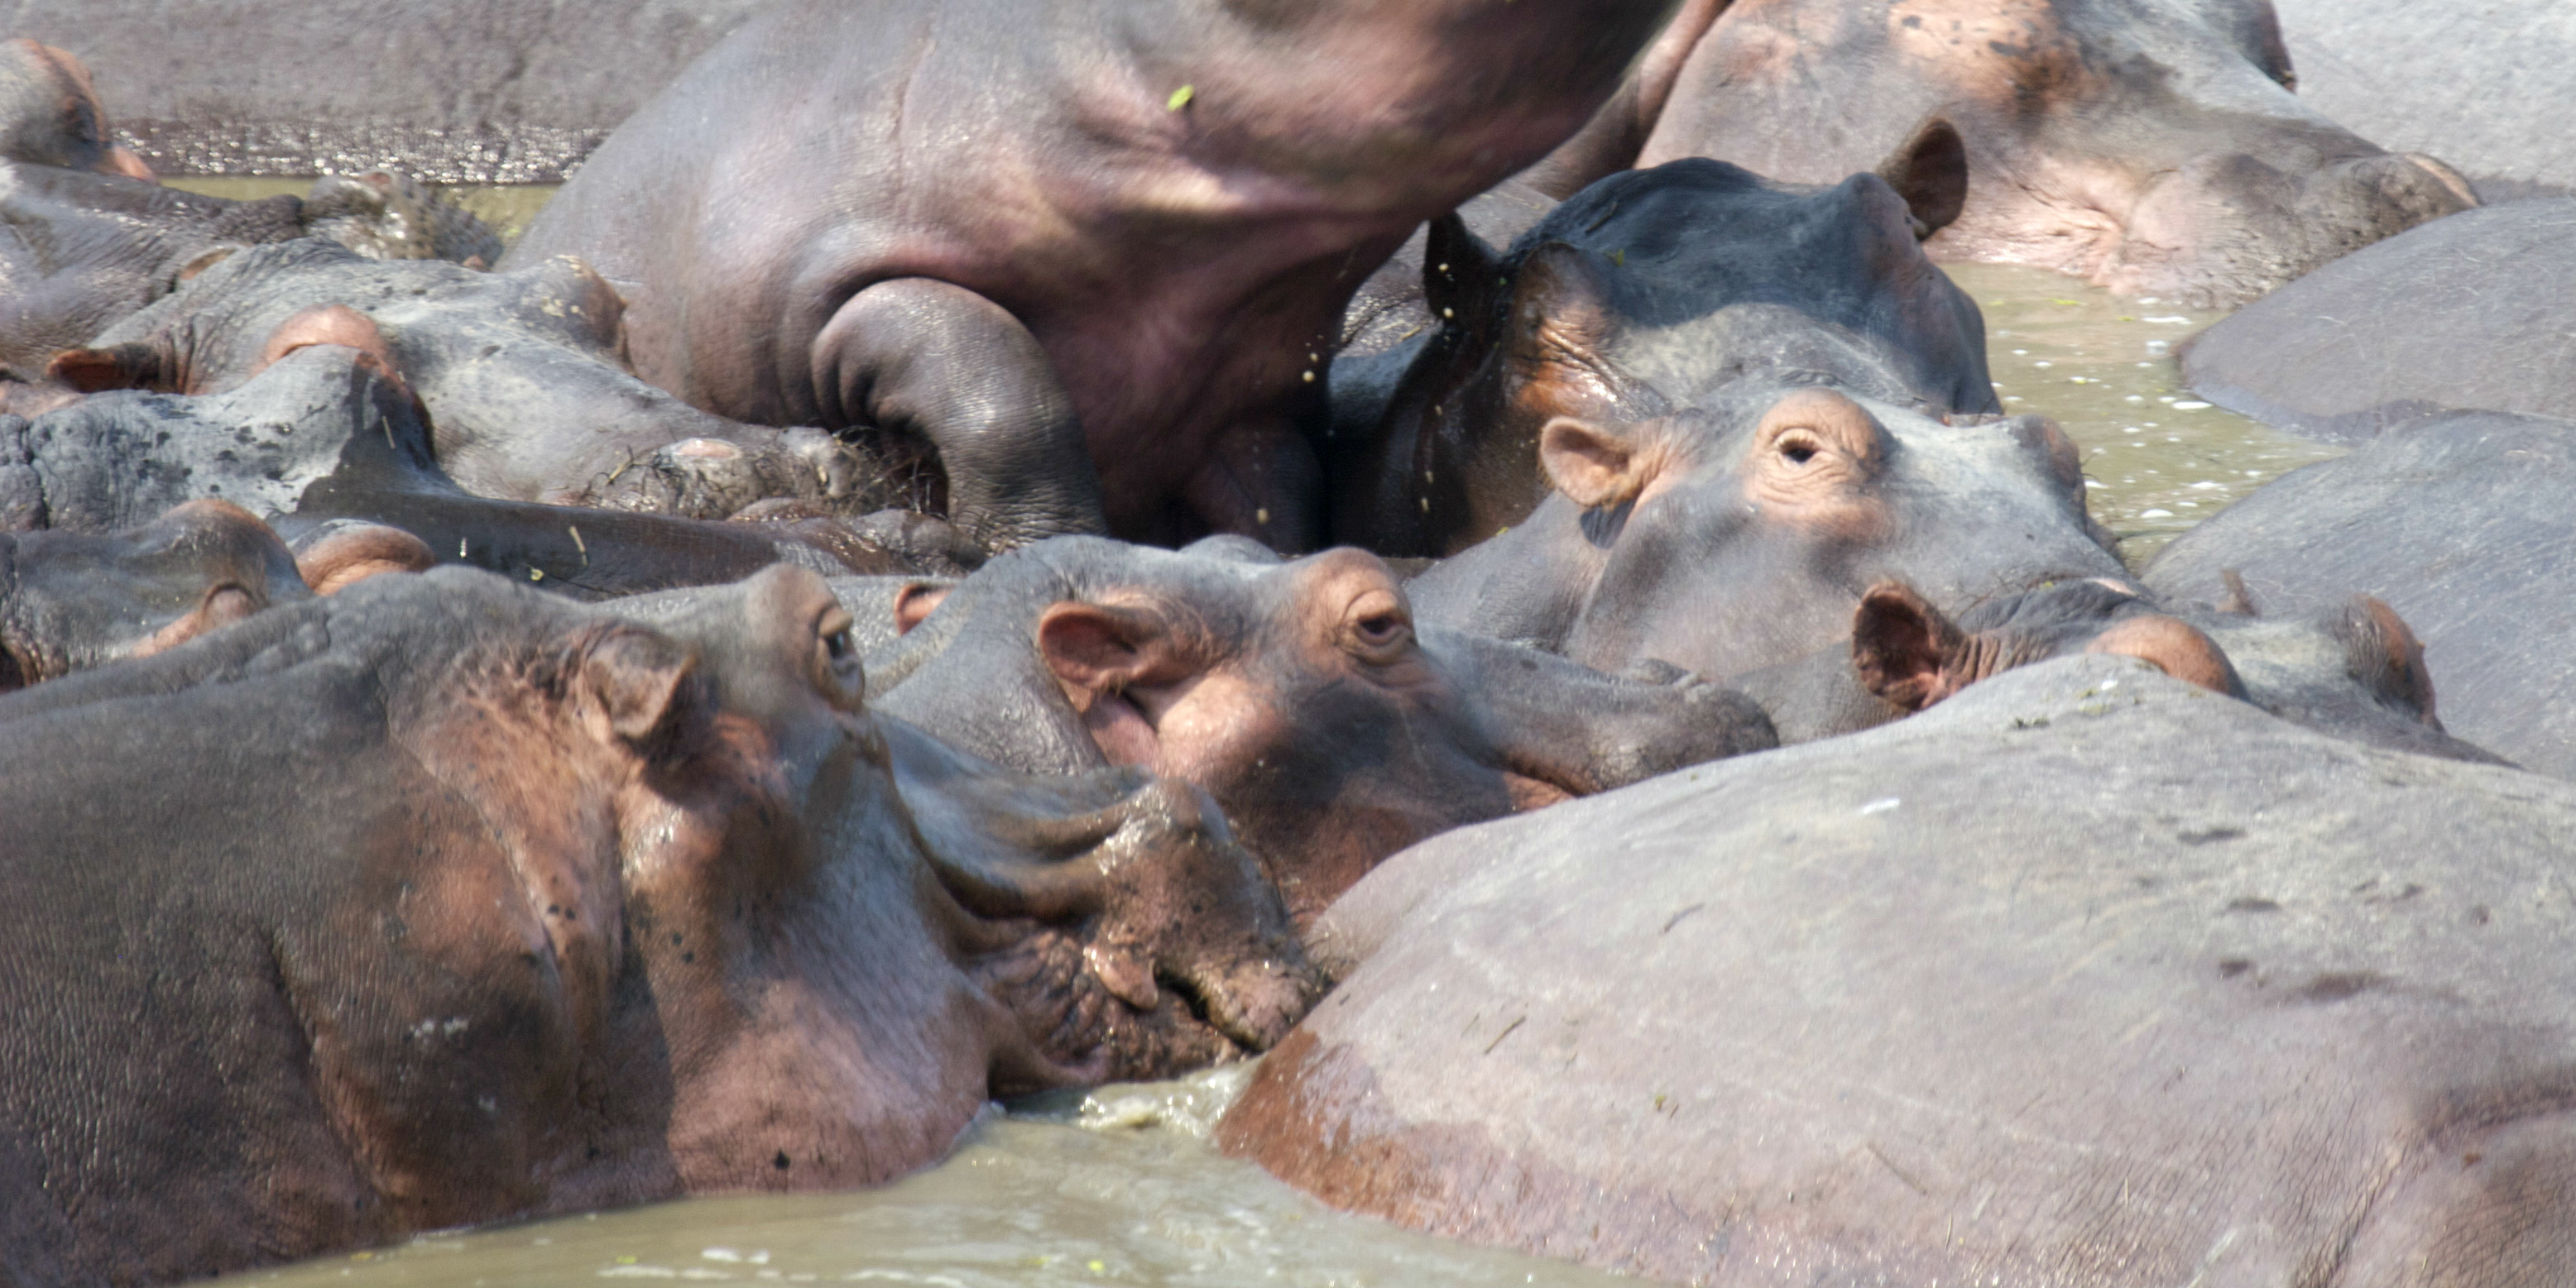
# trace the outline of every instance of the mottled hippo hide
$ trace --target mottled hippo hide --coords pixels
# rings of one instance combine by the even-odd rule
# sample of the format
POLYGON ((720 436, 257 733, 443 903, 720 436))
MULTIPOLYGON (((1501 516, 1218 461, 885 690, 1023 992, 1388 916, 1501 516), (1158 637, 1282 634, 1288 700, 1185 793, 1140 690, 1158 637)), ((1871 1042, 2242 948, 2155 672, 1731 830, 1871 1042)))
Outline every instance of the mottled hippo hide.
POLYGON ((2298 93, 2326 115, 2389 147, 2433 152, 2466 173, 2489 201, 2538 192, 2562 196, 2576 187, 2576 135, 2538 124, 2576 119, 2576 9, 2558 0, 2483 0, 2472 7, 2427 5, 2407 0, 2275 0, 2284 41, 2298 69, 2298 93))
POLYGON ((1157 1077, 1273 1043, 1299 1017, 1316 986, 1276 896, 1202 794, 1128 770, 1042 780, 994 769, 862 708, 865 681, 834 597, 810 572, 775 568, 650 629, 466 569, 373 578, 337 596, 277 608, 163 653, 0 697, 0 1116, 0 1189, 9 1262, 43 1267, 42 1284, 153 1284, 385 1242, 424 1230, 710 1192, 832 1189, 879 1182, 936 1160, 991 1097, 1113 1077, 1157 1077))
POLYGON ((2309 438, 2347 443, 2406 428, 2456 409, 2485 409, 2576 419, 2576 223, 2576 199, 2517 201, 2444 219, 2353 254, 2230 316, 2193 338, 2183 349, 2183 374, 2192 388, 2222 406, 2309 438))
POLYGON ((1645 57, 1621 94, 1561 153, 1530 176, 1542 189, 1563 194, 1611 168, 1699 155, 1724 159, 1782 179, 1826 184, 1863 169, 1883 174, 1937 233, 1928 247, 1937 258, 2030 263, 2078 275, 2113 290, 2219 306, 2249 300, 2363 244, 2477 203, 2468 181, 2432 157, 2392 154, 2302 102, 2270 0, 1694 0, 1645 57))
POLYGON ((1779 184, 1722 162, 1691 158, 1603 178, 1549 213, 1500 253, 1459 220, 1433 224, 1421 291, 1437 325, 1384 358, 1337 361, 1336 412, 1331 454, 1334 538, 1397 556, 1449 555, 1522 520, 1550 489, 1540 462, 1542 429, 1555 416, 1638 421, 1696 405, 1736 381, 1825 384, 1931 415, 2001 412, 1985 362, 1982 318, 1973 302, 1921 253, 1905 203, 1882 180, 1863 174, 1829 186, 1779 184), (1343 411, 1344 402, 1373 402, 1377 415, 1364 425, 1343 411))
POLYGON ((0 8, 1 28, 76 50, 88 61, 126 136, 162 173, 301 175, 395 167, 441 183, 557 183, 619 122, 757 7, 756 0, 576 0, 565 3, 388 4, 373 0, 20 0, 0 8))
POLYGON ((1325 408, 1324 359, 1354 291, 1420 225, 1536 160, 1582 125, 1671 8, 1669 0, 1327 1, 1278 7, 1125 0, 1110 20, 1094 0, 910 0, 855 8, 822 0, 791 0, 763 10, 636 113, 539 215, 504 262, 576 253, 616 283, 628 300, 628 349, 639 375, 709 411, 754 423, 865 431, 925 466, 958 523, 994 549, 1074 532, 1171 543, 1216 531, 1253 535, 1284 551, 1321 544, 1321 467, 1301 428, 1325 408))
POLYGON ((1424 1229, 1680 1281, 1708 1284, 2004 1283, 2562 1284, 2576 1249, 2576 1065, 2576 899, 2569 882, 2576 788, 2518 771, 2360 748, 2299 729, 2126 660, 2091 657, 2016 670, 1906 722, 1862 735, 1698 768, 1536 816, 1458 832, 1400 855, 1338 903, 1323 925, 1342 986, 1275 1052, 1218 1129, 1223 1145, 1336 1204, 1424 1229))
POLYGON ((2254 606, 2267 615, 2312 612, 2360 592, 2384 599, 2421 639, 2421 661, 2440 693, 2439 716, 2448 731, 2537 771, 2576 777, 2576 668, 2566 644, 2576 638, 2576 594, 2568 584, 2576 553, 2576 423, 2495 413, 2463 413, 2372 441, 2351 455, 2291 472, 2165 548, 2144 574, 2166 596, 2212 600, 2227 594, 2223 573, 2237 569, 2254 606))

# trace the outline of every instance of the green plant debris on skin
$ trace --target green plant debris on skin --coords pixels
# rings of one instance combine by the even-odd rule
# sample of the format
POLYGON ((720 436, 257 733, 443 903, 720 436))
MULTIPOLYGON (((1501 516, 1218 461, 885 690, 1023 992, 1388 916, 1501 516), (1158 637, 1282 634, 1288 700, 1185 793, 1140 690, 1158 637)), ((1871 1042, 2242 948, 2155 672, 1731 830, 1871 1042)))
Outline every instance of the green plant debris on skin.
POLYGON ((1179 111, 1190 103, 1194 96, 1194 86, 1185 84, 1172 92, 1167 101, 1167 110, 1179 111))

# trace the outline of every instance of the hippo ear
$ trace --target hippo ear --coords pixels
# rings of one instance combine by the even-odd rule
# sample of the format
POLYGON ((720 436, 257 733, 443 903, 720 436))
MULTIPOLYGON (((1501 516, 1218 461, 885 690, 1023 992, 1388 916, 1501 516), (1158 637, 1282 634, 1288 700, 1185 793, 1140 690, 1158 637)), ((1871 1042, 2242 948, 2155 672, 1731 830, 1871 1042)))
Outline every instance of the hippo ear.
POLYGON ((1162 622, 1143 611, 1072 601, 1053 603, 1040 617, 1037 641, 1041 655, 1078 712, 1088 714, 1097 699, 1137 684, 1171 677, 1176 663, 1172 642, 1162 622))
POLYGON ((2365 687, 2381 705, 2397 710, 2435 729, 2442 728, 2435 714, 2435 692, 2419 639, 2391 607, 2371 595, 2356 595, 2346 603, 2340 615, 2328 627, 2345 648, 2348 673, 2365 687))
POLYGON ((936 610, 954 587, 925 582, 914 582, 905 585, 898 591, 893 604, 893 615, 898 635, 909 633, 936 610))
POLYGON ((426 571, 437 563, 435 554, 418 536, 388 525, 343 519, 309 533, 292 546, 299 575, 316 594, 328 596, 368 578, 382 573, 426 571))
POLYGON ((658 633, 634 627, 622 627, 606 633, 588 648, 581 663, 580 682, 604 731, 639 747, 667 741, 668 735, 685 727, 699 705, 696 657, 682 645, 658 633))
POLYGON ((1561 415, 1547 422, 1540 434, 1540 461, 1555 489, 1585 509, 1613 507, 1636 500, 1668 463, 1661 421, 1599 424, 1561 415))
POLYGON ((1507 278, 1500 254, 1469 229, 1457 212, 1452 211, 1433 220, 1428 226, 1423 262, 1423 294, 1430 310, 1442 319, 1458 321, 1472 332, 1484 332, 1507 278))
POLYGON ((1877 168, 1877 174, 1904 199, 1917 225, 1917 238, 1927 238, 1958 219, 1967 199, 1969 174, 1964 142, 1954 125, 1936 115, 1923 122, 1909 140, 1877 168))
POLYGON ((145 389, 160 392, 182 392, 171 385, 169 368, 156 346, 136 341, 103 348, 84 348, 59 351, 50 358, 43 373, 44 380, 61 382, 85 394, 130 389, 145 389))
POLYGON ((2171 676, 2209 690, 2241 698, 2246 692, 2225 651, 2204 632, 2177 618, 2162 614, 2142 614, 2121 620, 2087 644, 2086 653, 2128 656, 2145 660, 2171 676))
POLYGON ((375 369, 399 382, 400 376, 390 346, 372 319, 344 304, 312 305, 290 316, 272 331, 250 368, 253 376, 294 352, 308 347, 331 345, 353 348, 373 359, 375 369))
POLYGON ((1882 700, 1908 713, 1917 712, 1966 686, 1965 662, 1970 640, 1947 616, 1902 582, 1882 581, 1866 590, 1855 614, 1852 636, 1853 666, 1863 686, 1882 700))

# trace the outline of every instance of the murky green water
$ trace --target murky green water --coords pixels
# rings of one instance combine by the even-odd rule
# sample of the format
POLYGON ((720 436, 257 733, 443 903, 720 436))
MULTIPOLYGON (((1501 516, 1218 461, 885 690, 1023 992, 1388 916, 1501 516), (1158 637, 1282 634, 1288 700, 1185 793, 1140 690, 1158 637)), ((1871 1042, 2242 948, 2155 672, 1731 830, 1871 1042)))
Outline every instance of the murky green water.
MULTIPOLYGON (((460 187, 447 190, 457 203, 492 227, 505 243, 513 243, 560 185, 516 185, 481 187, 460 187)), ((303 196, 313 184, 310 178, 254 176, 182 176, 162 180, 169 187, 235 200, 257 200, 279 195, 303 196)))
POLYGON ((2055 419, 2084 451, 2091 512, 2122 541, 2123 558, 2137 568, 2174 537, 2288 470, 2341 454, 2341 450, 2290 436, 2196 399, 2182 385, 2172 349, 2225 314, 2185 309, 2154 299, 2123 299, 2051 271, 2014 265, 1952 264, 1944 268, 1975 298, 1987 320, 1989 368, 2009 411, 2043 413, 2055 419))
POLYGON ((937 1167, 876 1190, 842 1194, 716 1198, 415 1240, 405 1245, 218 1281, 230 1285, 541 1288, 588 1281, 651 1280, 939 1285, 945 1288, 1234 1288, 1245 1285, 1329 1288, 1529 1285, 1609 1288, 1634 1281, 1570 1265, 1470 1247, 1332 1211, 1247 1164, 1216 1155, 1204 1134, 1249 1073, 1239 1066, 1173 1083, 1124 1085, 1035 1101, 978 1123, 956 1155, 937 1167))

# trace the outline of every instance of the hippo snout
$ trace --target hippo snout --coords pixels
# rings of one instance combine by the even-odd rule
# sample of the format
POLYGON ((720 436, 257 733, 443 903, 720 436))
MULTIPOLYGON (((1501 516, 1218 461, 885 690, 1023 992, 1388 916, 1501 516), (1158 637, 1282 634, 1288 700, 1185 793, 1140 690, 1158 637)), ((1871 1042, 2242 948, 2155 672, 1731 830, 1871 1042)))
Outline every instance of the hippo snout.
POLYGON ((2293 165, 2236 150, 2202 154, 2160 178, 2143 192, 2127 220, 2120 244, 2094 280, 2118 292, 2163 296, 2195 307, 2230 308, 2261 296, 2337 257, 2428 221, 2480 204, 2467 180, 2434 157, 2370 150, 2309 165, 2293 165))

